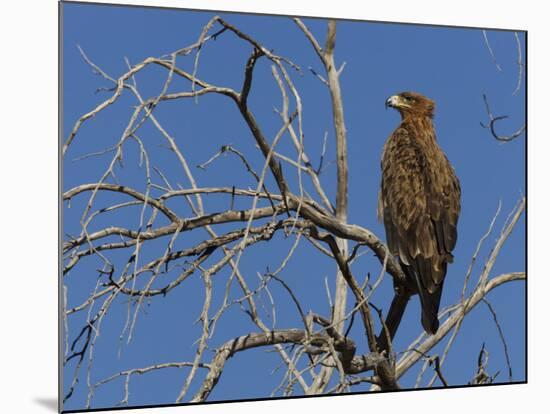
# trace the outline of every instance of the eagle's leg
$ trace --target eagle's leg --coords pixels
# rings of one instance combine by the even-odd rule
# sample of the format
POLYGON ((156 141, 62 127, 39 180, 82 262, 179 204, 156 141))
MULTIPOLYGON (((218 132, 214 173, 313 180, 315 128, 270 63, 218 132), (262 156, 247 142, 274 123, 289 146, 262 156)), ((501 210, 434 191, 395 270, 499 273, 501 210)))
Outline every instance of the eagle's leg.
POLYGON ((401 287, 395 287, 395 293, 387 315, 384 324, 378 337, 377 338, 378 351, 381 352, 385 351, 389 352, 390 348, 389 345, 391 340, 392 341, 399 326, 409 300, 412 294, 411 290, 401 287))

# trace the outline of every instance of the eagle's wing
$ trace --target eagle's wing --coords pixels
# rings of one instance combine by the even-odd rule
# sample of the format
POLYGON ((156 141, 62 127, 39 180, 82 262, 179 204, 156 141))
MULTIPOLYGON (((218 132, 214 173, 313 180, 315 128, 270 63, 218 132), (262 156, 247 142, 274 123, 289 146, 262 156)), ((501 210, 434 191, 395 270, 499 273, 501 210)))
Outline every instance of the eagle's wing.
POLYGON ((382 181, 379 210, 381 208, 389 249, 399 257, 405 270, 416 283, 422 306, 422 322, 425 329, 433 334, 438 328, 437 314, 447 265, 454 258, 451 253, 456 243, 457 235, 456 227, 460 208, 460 186, 453 169, 434 139, 431 146, 413 136, 405 128, 398 128, 385 145, 382 163, 382 181))

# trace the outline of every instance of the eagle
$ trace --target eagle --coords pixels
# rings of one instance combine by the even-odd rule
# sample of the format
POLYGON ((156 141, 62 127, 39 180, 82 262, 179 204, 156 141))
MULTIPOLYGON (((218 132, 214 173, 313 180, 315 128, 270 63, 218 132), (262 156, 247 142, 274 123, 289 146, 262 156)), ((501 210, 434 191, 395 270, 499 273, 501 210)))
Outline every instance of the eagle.
POLYGON ((386 99, 386 107, 393 107, 401 114, 401 122, 389 137, 384 145, 381 163, 382 174, 378 206, 378 214, 384 225, 389 250, 399 261, 406 277, 406 284, 395 287, 395 295, 386 319, 386 329, 379 335, 379 343, 387 349, 387 329, 392 340, 402 317, 407 303, 412 295, 419 294, 421 306, 421 323, 427 334, 435 334, 439 328, 438 311, 448 264, 453 262, 453 252, 457 239, 457 222, 459 217, 461 190, 459 181, 451 164, 437 142, 433 122, 435 102, 419 93, 403 92, 386 99))

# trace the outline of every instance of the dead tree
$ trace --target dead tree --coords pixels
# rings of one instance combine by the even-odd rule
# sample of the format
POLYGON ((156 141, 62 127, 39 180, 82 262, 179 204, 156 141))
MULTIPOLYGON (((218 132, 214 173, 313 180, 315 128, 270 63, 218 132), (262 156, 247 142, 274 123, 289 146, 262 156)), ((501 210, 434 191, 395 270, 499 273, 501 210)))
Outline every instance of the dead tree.
MULTIPOLYGON (((340 79, 344 66, 335 61, 336 22, 329 20, 325 42, 321 44, 300 18, 293 20, 317 55, 324 73, 315 73, 330 93, 336 152, 336 199, 332 201, 321 181, 322 162, 316 169, 304 145, 303 111, 300 93, 293 80, 300 67, 220 17, 213 17, 203 29, 197 41, 164 57, 152 57, 128 66, 128 71, 116 79, 104 71, 81 50, 82 57, 109 85, 109 98, 78 119, 62 145, 64 157, 79 136, 80 128, 111 107, 125 92, 135 99, 135 108, 117 142, 102 152, 88 155, 111 158, 97 182, 80 184, 62 193, 67 209, 73 200, 85 197, 80 220, 81 232, 66 237, 63 247, 63 278, 78 278, 81 262, 91 255, 102 261, 96 286, 81 304, 63 310, 65 329, 65 364, 74 363, 74 375, 68 379, 67 400, 78 386, 87 386, 88 408, 93 406, 94 391, 105 384, 122 377, 125 381, 121 404, 128 404, 131 376, 169 368, 185 369, 186 374, 175 402, 204 402, 221 380, 228 360, 257 347, 271 347, 279 356, 286 370, 279 391, 289 396, 297 386, 303 394, 342 393, 363 382, 374 384, 372 389, 392 390, 400 388, 399 379, 421 359, 425 367, 433 367, 434 376, 446 386, 443 363, 467 313, 485 300, 488 292, 508 282, 525 279, 525 272, 514 272, 488 277, 501 249, 525 209, 525 199, 520 200, 500 234, 473 290, 467 292, 472 266, 465 277, 461 301, 441 312, 441 327, 436 335, 427 337, 423 332, 406 350, 379 352, 375 330, 383 326, 382 312, 371 300, 386 274, 399 281, 405 278, 402 270, 381 239, 369 229, 347 222, 348 172, 345 118, 340 79), (191 277, 201 277, 203 304, 198 320, 202 330, 195 342, 195 358, 189 361, 165 362, 121 371, 96 382, 91 375, 97 343, 103 321, 111 313, 121 309, 111 305, 124 297, 127 315, 121 337, 130 342, 143 308, 185 288, 191 277), (225 142, 219 151, 198 167, 206 169, 223 156, 232 156, 254 180, 255 188, 201 186, 188 162, 177 140, 154 113, 168 101, 199 100, 208 94, 231 101, 246 126, 263 161, 262 171, 256 171, 251 160, 256 154, 246 154, 225 142), (337 270, 329 283, 334 285, 334 296, 329 295, 331 314, 322 316, 322 310, 306 313, 282 275, 290 257, 298 251, 301 238, 316 247, 321 255, 331 257, 337 270), (242 69, 243 81, 239 89, 211 83, 199 75, 200 57, 207 43, 233 35, 250 48, 250 54, 242 69), (281 97, 280 129, 270 138, 249 103, 259 60, 267 61, 281 97), (276 270, 269 270, 256 279, 243 271, 239 263, 250 247, 261 243, 268 245, 275 234, 285 234, 290 246, 288 254, 276 270), (296 306, 303 324, 276 330, 266 322, 258 308, 261 294, 269 295, 273 285, 282 285, 289 295, 288 306, 296 306), (154 164, 140 133, 143 124, 153 125, 181 169, 187 185, 179 186, 163 173, 162 165, 154 164), (130 143, 137 145, 145 174, 144 191, 118 182, 116 172, 130 143), (257 328, 248 334, 229 336, 222 342, 211 341, 227 309, 238 305, 257 328), (135 77, 154 65, 166 73, 162 90, 156 96, 143 97, 135 77), (368 271, 378 275, 372 283, 360 284, 353 265, 361 250, 374 253, 380 265, 368 271), (115 224, 92 230, 98 218, 119 210, 138 211, 135 229, 115 224), (215 276, 223 270, 229 273, 222 302, 213 300, 213 287, 224 283, 215 276), (206 195, 226 196, 229 208, 221 212, 209 208, 206 195), (126 200, 106 207, 95 207, 103 193, 118 194, 126 200), (350 337, 344 326, 358 316, 365 336, 350 337), (150 245, 164 239, 163 253, 152 259, 142 259, 150 245), (203 240, 183 249, 178 242, 190 232, 202 234, 203 240), (443 355, 430 355, 431 349, 451 333, 443 355), (187 81, 187 90, 168 92, 175 78, 187 81), (183 214, 170 206, 175 199, 187 202, 188 214, 183 214), (284 138, 291 143, 295 154, 280 153, 278 146, 284 138), (76 315, 86 315, 84 325, 77 328, 70 320, 76 315), (178 59, 193 60, 190 72, 178 65, 178 59), (359 356, 356 352, 358 343, 368 343, 368 352, 359 356), (235 199, 248 203, 248 209, 234 209, 235 199), (308 194, 303 185, 308 179, 316 194, 308 194), (188 393, 192 384, 200 384, 194 396, 188 393), (239 287, 240 297, 230 293, 230 287, 239 287), (338 378, 337 386, 328 388, 332 378, 338 378), (223 224, 234 224, 234 230, 226 231, 223 224), (111 252, 117 252, 117 261, 110 257, 111 252), (270 178, 276 186, 268 186, 270 178)), ((472 259, 473 264, 481 245, 493 230, 496 215, 472 259)), ((281 304, 272 303, 272 312, 281 304)), ((480 371, 487 365, 481 361, 480 371)))

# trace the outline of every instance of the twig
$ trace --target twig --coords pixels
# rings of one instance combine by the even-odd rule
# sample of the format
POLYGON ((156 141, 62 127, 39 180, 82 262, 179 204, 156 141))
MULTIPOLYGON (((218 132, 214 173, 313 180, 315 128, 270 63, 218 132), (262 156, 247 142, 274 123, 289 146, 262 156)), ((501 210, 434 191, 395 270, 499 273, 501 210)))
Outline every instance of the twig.
POLYGON ((437 357, 433 358, 434 369, 438 377, 444 386, 444 387, 448 387, 448 384, 443 375, 441 371, 440 362, 439 356, 435 356, 437 357))
POLYGON ((509 381, 512 382, 513 379, 511 363, 508 350, 507 342, 506 342, 502 328, 498 320, 496 312, 490 302, 485 298, 483 298, 483 302, 487 305, 488 308, 491 313, 499 334, 503 347, 507 364, 509 381))
POLYGON ((485 44, 497 69, 498 71, 502 71, 502 70, 496 59, 495 55, 492 49, 487 36, 486 30, 482 30, 482 33, 484 38, 485 44))
POLYGON ((483 128, 489 129, 493 137, 497 140, 503 142, 508 142, 513 140, 517 138, 522 135, 525 131, 525 125, 521 127, 510 135, 499 135, 495 130, 495 123, 501 120, 508 118, 508 115, 497 116, 493 116, 492 112, 491 112, 487 98, 485 94, 482 94, 489 120, 489 124, 483 124, 481 121, 480 124, 483 128))
POLYGON ((512 95, 516 95, 519 91, 521 87, 522 81, 523 68, 524 66, 522 59, 522 52, 521 43, 517 32, 513 32, 516 40, 518 53, 517 63, 518 67, 518 73, 517 84, 515 89, 512 95))

